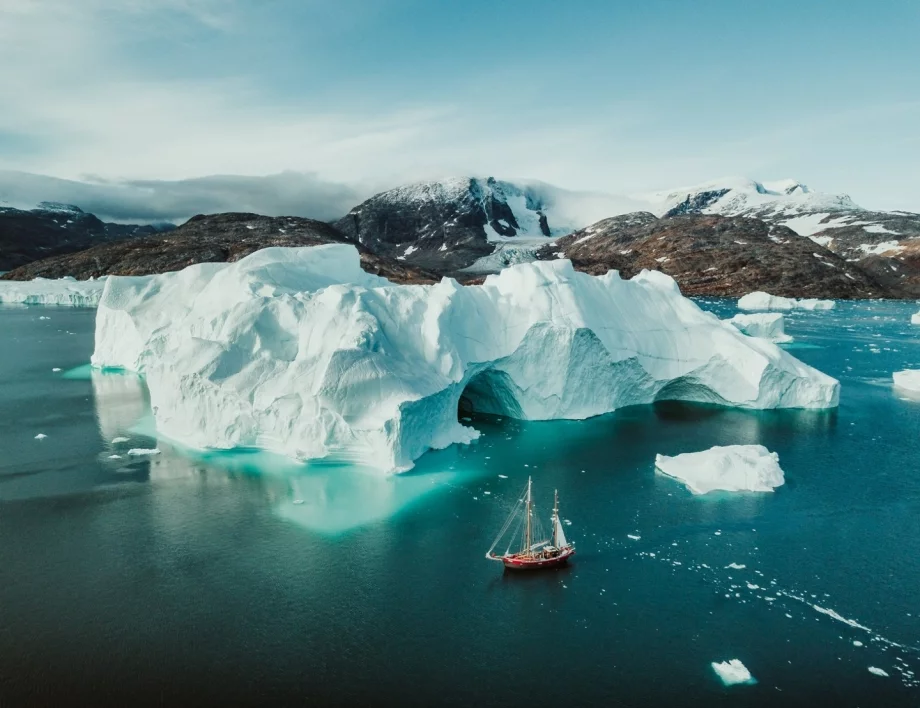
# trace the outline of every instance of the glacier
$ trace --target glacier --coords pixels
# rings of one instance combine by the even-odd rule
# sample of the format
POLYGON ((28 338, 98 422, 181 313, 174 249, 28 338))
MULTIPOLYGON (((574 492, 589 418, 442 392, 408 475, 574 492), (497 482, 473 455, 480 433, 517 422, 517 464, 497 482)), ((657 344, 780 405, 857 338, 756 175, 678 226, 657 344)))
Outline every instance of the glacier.
POLYGON ((30 281, 0 281, 0 304, 51 305, 83 307, 97 307, 107 276, 94 280, 80 281, 70 276, 59 279, 51 279, 37 278, 30 281))
POLYGON ((807 310, 827 310, 834 309, 836 305, 835 301, 810 298, 800 299, 775 296, 759 290, 740 297, 738 304, 739 309, 751 311, 763 311, 770 310, 789 311, 794 309, 807 310))
POLYGON ((785 483, 784 473, 779 465, 778 455, 761 445, 731 445, 727 446, 716 446, 704 451, 680 454, 672 457, 661 455, 656 455, 655 466, 663 474, 683 482, 693 494, 704 494, 714 491, 745 491, 768 492, 785 483))
POLYGON ((749 336, 767 339, 775 343, 789 343, 793 341, 792 337, 786 334, 784 328, 785 324, 783 313, 757 313, 755 314, 738 314, 726 321, 749 336))
POLYGON ((748 408, 831 408, 838 404, 839 383, 764 340, 750 338, 682 296, 672 277, 648 270, 626 281, 614 270, 600 277, 576 272, 568 259, 515 265, 477 285, 462 286, 449 277, 434 285, 396 285, 362 270, 355 247, 337 244, 303 248, 266 248, 234 263, 205 263, 161 275, 109 277, 97 312, 93 366, 132 370, 145 376, 158 432, 190 448, 261 448, 299 460, 325 459, 357 462, 387 472, 408 470, 425 451, 476 440, 479 431, 458 421, 458 407, 527 420, 582 419, 626 406, 664 400, 692 401, 748 408))

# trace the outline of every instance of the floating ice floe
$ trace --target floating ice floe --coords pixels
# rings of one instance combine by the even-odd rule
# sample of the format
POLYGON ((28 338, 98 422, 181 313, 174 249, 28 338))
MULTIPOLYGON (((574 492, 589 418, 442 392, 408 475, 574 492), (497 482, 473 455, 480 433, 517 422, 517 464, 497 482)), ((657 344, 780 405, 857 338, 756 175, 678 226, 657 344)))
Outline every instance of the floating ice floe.
POLYGON ((916 393, 920 393, 920 370, 905 370, 894 372, 893 377, 894 385, 899 388, 916 393))
POLYGON ((263 249, 235 263, 206 263, 162 275, 109 278, 96 319, 95 367, 122 367, 145 375, 157 429, 191 448, 259 447, 297 459, 346 459, 390 471, 407 470, 424 451, 478 438, 479 432, 456 419, 461 396, 473 410, 527 420, 582 419, 626 406, 664 400, 692 401, 750 408, 830 408, 838 404, 839 384, 766 341, 747 337, 681 295, 674 280, 659 272, 645 272, 625 281, 615 271, 596 277, 575 271, 567 259, 516 265, 486 279, 482 285, 462 286, 448 277, 434 285, 396 285, 361 270, 357 250, 347 245, 263 249))
POLYGON ((115 437, 111 440, 111 444, 117 444, 130 441, 129 440, 129 438, 121 436, 117 436, 119 437, 115 437))
POLYGON ((784 474, 779 465, 777 454, 760 445, 732 445, 728 446, 716 446, 704 451, 680 454, 672 457, 657 454, 655 464, 659 471, 682 482, 695 494, 705 494, 714 490, 770 492, 775 488, 784 484, 784 474))
POLYGON ((79 281, 71 277, 67 277, 60 279, 49 279, 39 278, 29 281, 0 281, 0 304, 55 305, 82 307, 96 307, 102 294, 106 277, 95 280, 79 281))
POLYGON ((871 666, 867 668, 869 672, 877 676, 884 677, 888 677, 889 675, 887 672, 880 668, 871 666))
POLYGON ((743 296, 739 300, 738 305, 740 309, 752 311, 761 311, 774 310, 787 311, 795 309, 806 310, 829 310, 834 308, 836 304, 834 300, 806 299, 799 299, 776 296, 760 291, 756 291, 743 296))
POLYGON ((46 436, 48 435, 41 433, 39 433, 33 438, 37 440, 42 440, 48 437, 46 436))
POLYGON ((784 332, 784 315, 780 313, 757 313, 755 314, 738 314, 727 321, 748 336, 763 338, 776 343, 789 343, 794 339, 784 332))
POLYGON ((757 683, 749 671, 739 659, 733 659, 726 662, 712 662, 712 668, 722 681, 725 686, 729 686, 741 684, 753 684, 757 683))
POLYGON ((161 453, 160 449, 155 448, 151 449, 137 448, 133 448, 128 450, 127 454, 130 456, 141 456, 156 455, 161 453))
POLYGON ((920 312, 912 314, 911 319, 911 324, 916 325, 920 325, 920 312))

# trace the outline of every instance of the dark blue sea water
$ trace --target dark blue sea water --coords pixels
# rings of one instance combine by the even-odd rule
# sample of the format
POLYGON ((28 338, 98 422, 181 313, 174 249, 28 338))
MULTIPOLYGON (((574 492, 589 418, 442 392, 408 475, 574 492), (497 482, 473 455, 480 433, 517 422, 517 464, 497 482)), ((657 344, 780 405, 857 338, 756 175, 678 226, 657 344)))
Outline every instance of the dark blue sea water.
MULTIPOLYGON (((581 422, 530 423, 479 417, 482 441, 426 455, 412 474, 384 479, 343 467, 304 467, 259 454, 192 455, 155 439, 142 382, 133 376, 89 372, 94 312, 51 308, 0 309, 0 706, 146 704, 469 706, 722 706, 920 706, 920 451, 920 404, 891 389, 891 371, 920 366, 920 328, 908 324, 914 303, 841 303, 835 312, 791 314, 786 322, 796 356, 843 381, 841 404, 836 412, 753 412, 685 405, 642 406, 581 422), (570 568, 545 574, 513 575, 482 558, 529 474, 545 514, 555 487, 579 553, 570 568), (654 457, 733 443, 762 443, 779 454, 788 482, 774 494, 690 494, 677 482, 654 474, 654 457), (710 662, 741 659, 758 683, 723 687, 710 662), (161 449, 154 457, 128 457, 131 447, 161 449)), ((733 303, 709 301, 702 306, 732 315, 733 303)))

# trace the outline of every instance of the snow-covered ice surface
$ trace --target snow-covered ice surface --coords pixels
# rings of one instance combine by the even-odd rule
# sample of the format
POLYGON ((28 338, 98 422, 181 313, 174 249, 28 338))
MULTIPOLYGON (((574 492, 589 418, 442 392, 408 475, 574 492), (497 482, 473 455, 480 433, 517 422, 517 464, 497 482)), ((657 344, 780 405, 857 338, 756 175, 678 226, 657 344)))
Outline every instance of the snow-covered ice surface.
POLYGON ((818 310, 832 310, 836 305, 835 301, 808 298, 802 299, 775 296, 759 290, 740 297, 738 304, 739 309, 751 311, 788 311, 796 309, 813 311, 818 310))
POLYGON ((695 494, 706 494, 715 490, 769 492, 785 483, 784 473, 779 465, 778 455, 761 445, 732 445, 728 446, 715 446, 708 450, 681 454, 671 457, 658 454, 654 464, 659 471, 682 482, 695 494))
POLYGON ((739 684, 754 684, 756 681, 749 671, 739 659, 732 659, 724 662, 712 662, 711 666, 726 687, 739 684))
POLYGON ((916 393, 920 393, 920 370, 905 370, 894 372, 893 377, 894 385, 899 388, 916 393))
POLYGON ((49 305, 84 307, 97 307, 105 284, 105 276, 96 280, 80 281, 70 277, 60 279, 49 279, 39 278, 29 281, 0 281, 0 304, 49 305))
POLYGON ((839 383, 765 341, 747 337, 682 296, 672 278, 658 272, 644 272, 626 282, 614 271, 598 277, 576 272, 567 259, 519 265, 487 278, 483 285, 463 287, 448 278, 433 286, 400 286, 361 271, 357 250, 346 245, 264 250, 232 264, 201 264, 163 275, 109 278, 96 319, 95 367, 122 367, 145 374, 159 433, 192 448, 261 448, 300 460, 322 458, 354 461, 388 471, 406 470, 427 450, 476 439, 479 432, 456 419, 461 395, 479 411, 528 420, 582 419, 626 406, 664 400, 682 400, 750 408, 829 408, 838 405, 839 383))
POLYGON ((748 336, 757 337, 767 339, 775 343, 789 343, 794 339, 784 332, 784 316, 780 313, 757 313, 755 314, 738 314, 727 321, 748 336))

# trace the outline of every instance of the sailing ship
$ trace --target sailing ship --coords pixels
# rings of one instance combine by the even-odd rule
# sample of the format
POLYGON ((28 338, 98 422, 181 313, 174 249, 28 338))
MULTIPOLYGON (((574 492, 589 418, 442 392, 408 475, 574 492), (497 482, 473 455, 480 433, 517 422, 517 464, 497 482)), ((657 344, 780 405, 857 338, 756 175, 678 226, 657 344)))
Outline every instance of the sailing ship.
POLYGON ((559 516, 558 491, 556 491, 553 512, 551 517, 552 531, 551 537, 544 540, 544 534, 538 519, 534 514, 534 505, 532 499, 532 481, 530 477, 524 494, 518 501, 486 555, 487 559, 502 562, 506 568, 517 570, 534 570, 555 567, 565 564, 575 552, 574 544, 567 541, 559 516), (508 547, 502 555, 495 554, 495 548, 510 531, 508 547), (511 548, 519 534, 521 539, 519 549, 513 552, 511 548))

